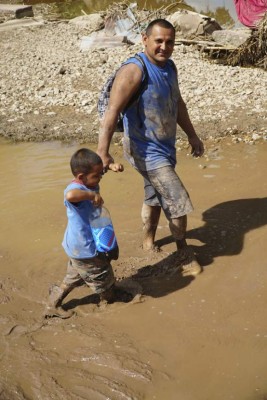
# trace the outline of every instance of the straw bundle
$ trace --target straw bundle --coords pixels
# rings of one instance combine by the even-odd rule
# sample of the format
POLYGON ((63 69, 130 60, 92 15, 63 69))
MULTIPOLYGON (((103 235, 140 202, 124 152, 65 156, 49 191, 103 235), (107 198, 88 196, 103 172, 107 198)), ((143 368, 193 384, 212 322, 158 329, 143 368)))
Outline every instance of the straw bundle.
POLYGON ((267 70, 267 12, 264 16, 260 22, 257 29, 253 31, 250 37, 240 46, 229 55, 226 61, 227 64, 233 66, 253 66, 262 68, 267 70))

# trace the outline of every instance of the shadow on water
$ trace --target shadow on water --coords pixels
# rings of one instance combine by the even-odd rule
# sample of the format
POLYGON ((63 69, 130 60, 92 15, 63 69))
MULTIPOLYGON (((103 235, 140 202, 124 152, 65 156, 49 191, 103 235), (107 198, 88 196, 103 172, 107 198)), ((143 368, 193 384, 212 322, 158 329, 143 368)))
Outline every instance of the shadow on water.
POLYGON ((65 310, 69 310, 74 309, 78 306, 87 305, 91 304, 96 305, 99 303, 99 296, 96 294, 92 294, 87 296, 80 298, 82 299, 75 298, 70 300, 65 303, 62 307, 65 310))
MULTIPOLYGON (((195 278, 191 276, 182 277, 178 271, 180 262, 176 252, 174 252, 163 259, 153 264, 142 267, 135 272, 132 276, 120 280, 118 284, 122 288, 122 293, 126 290, 125 295, 120 295, 114 303, 130 303, 136 295, 148 296, 156 298, 162 297, 168 294, 184 288, 190 284, 195 278)), ((67 302, 62 306, 66 310, 73 309, 78 306, 91 304, 96 306, 99 302, 99 296, 96 294, 91 294, 80 299, 76 298, 67 302)))
MULTIPOLYGON (((201 246, 193 246, 198 259, 200 263, 203 267, 211 264, 216 257, 234 255, 241 253, 244 243, 245 234, 250 231, 261 227, 267 224, 267 198, 252 198, 248 199, 242 199, 229 201, 218 204, 204 212, 202 218, 205 223, 202 227, 191 230, 187 232, 187 239, 196 239, 205 244, 201 246)), ((157 245, 161 247, 173 241, 172 235, 157 241, 157 245)))
MULTIPOLYGON (((141 289, 137 294, 142 296, 140 303, 144 300, 144 296, 148 296, 156 298, 163 297, 170 293, 175 292, 188 286, 195 278, 190 276, 186 277, 178 276, 177 269, 173 266, 178 264, 170 263, 173 259, 172 254, 170 256, 155 264, 146 266, 142 268, 130 278, 134 285, 135 281, 141 289), (170 272, 168 275, 166 268, 166 262, 169 263, 169 268, 170 272), (150 272, 144 278, 144 272, 150 272), (161 273, 164 266, 165 273, 161 273), (155 271, 159 271, 158 275, 155 271)), ((65 310, 75 309, 77 306, 90 305, 98 306, 99 302, 99 296, 96 294, 92 294, 79 299, 75 298, 68 301, 61 307, 65 310)), ((131 290, 128 291, 126 286, 127 296, 124 298, 117 299, 114 303, 130 303, 136 294, 131 295, 131 290)), ((123 280, 120 281, 123 287, 123 280)), ((129 278, 124 280, 129 282, 129 278)))
MULTIPOLYGON (((196 239, 204 244, 200 246, 191 246, 193 247, 199 262, 202 267, 210 265, 216 257, 223 256, 237 255, 243 250, 245 234, 252 230, 259 228, 267 224, 267 198, 251 198, 228 201, 218 204, 203 213, 203 220, 205 223, 202 227, 191 230, 187 232, 187 239, 196 239)), ((137 270, 130 278, 134 282, 139 282, 142 287, 142 294, 148 296, 158 298, 184 288, 190 284, 194 279, 193 277, 183 277, 178 275, 179 260, 175 251, 163 259, 153 264, 144 266, 137 270)), ((80 299, 75 299, 71 300, 65 304, 64 308, 69 309, 74 308, 79 305, 93 304, 97 304, 99 300, 98 295, 90 295, 80 299)), ((168 236, 155 242, 160 248, 174 241, 173 236, 168 236)), ((126 303, 130 301, 129 299, 123 299, 119 301, 126 303)))

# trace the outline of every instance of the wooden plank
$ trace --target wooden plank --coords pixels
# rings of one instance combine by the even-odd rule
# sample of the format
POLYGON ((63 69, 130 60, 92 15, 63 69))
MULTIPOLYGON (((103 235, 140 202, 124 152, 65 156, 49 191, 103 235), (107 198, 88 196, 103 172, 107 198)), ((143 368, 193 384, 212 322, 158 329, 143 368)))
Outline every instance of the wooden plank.
POLYGON ((179 41, 175 41, 175 44, 182 44, 191 45, 191 44, 195 45, 199 47, 203 50, 234 50, 236 47, 229 45, 225 45, 214 42, 208 41, 200 41, 194 40, 180 39, 179 41))
POLYGON ((215 46, 213 47, 208 47, 204 48, 204 51, 232 51, 236 49, 235 47, 229 47, 223 46, 225 47, 219 47, 215 46))
POLYGON ((92 35, 87 37, 82 37, 82 41, 80 47, 81 50, 84 51, 88 50, 91 48, 111 48, 115 47, 122 46, 128 43, 127 38, 124 36, 109 36, 96 33, 92 35))
POLYGON ((13 19, 0 24, 0 31, 6 31, 20 28, 24 28, 31 27, 40 26, 44 25, 44 21, 40 18, 28 18, 24 19, 13 19))
POLYGON ((175 42, 175 44, 186 44, 190 45, 191 44, 208 45, 213 45, 216 43, 214 42, 202 40, 197 40, 181 39, 176 39, 175 42))

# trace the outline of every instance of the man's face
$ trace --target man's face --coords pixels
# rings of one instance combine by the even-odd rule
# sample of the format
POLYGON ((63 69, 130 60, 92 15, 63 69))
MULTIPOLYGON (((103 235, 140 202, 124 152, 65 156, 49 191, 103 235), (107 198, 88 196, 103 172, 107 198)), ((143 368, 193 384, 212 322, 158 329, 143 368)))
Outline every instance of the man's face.
POLYGON ((145 33, 143 39, 143 43, 145 47, 145 53, 150 61, 154 64, 161 66, 164 66, 169 58, 171 57, 174 47, 175 39, 175 35, 172 29, 168 29, 161 27, 155 24, 152 29, 151 33, 148 37, 145 33))

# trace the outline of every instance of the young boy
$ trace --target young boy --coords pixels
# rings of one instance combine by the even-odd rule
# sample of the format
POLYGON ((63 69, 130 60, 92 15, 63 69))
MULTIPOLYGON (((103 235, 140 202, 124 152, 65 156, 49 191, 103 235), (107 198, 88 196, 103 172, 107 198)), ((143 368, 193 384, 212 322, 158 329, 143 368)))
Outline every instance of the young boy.
MULTIPOLYGON (((82 148, 75 152, 71 158, 70 165, 74 178, 64 191, 64 203, 67 210, 68 224, 65 233, 62 245, 69 258, 66 276, 60 286, 54 285, 50 288, 49 305, 47 316, 52 315, 66 318, 72 314, 66 311, 61 307, 63 299, 76 287, 85 282, 94 292, 99 294, 101 300, 108 302, 114 301, 114 286, 115 280, 110 260, 118 258, 118 251, 113 251, 108 255, 98 252, 91 231, 89 219, 95 208, 103 205, 103 200, 99 192, 99 183, 103 174, 103 164, 101 158, 94 152, 86 148, 82 148)), ((109 165, 109 169, 113 170, 114 172, 123 171, 123 165, 114 163, 109 165)))

